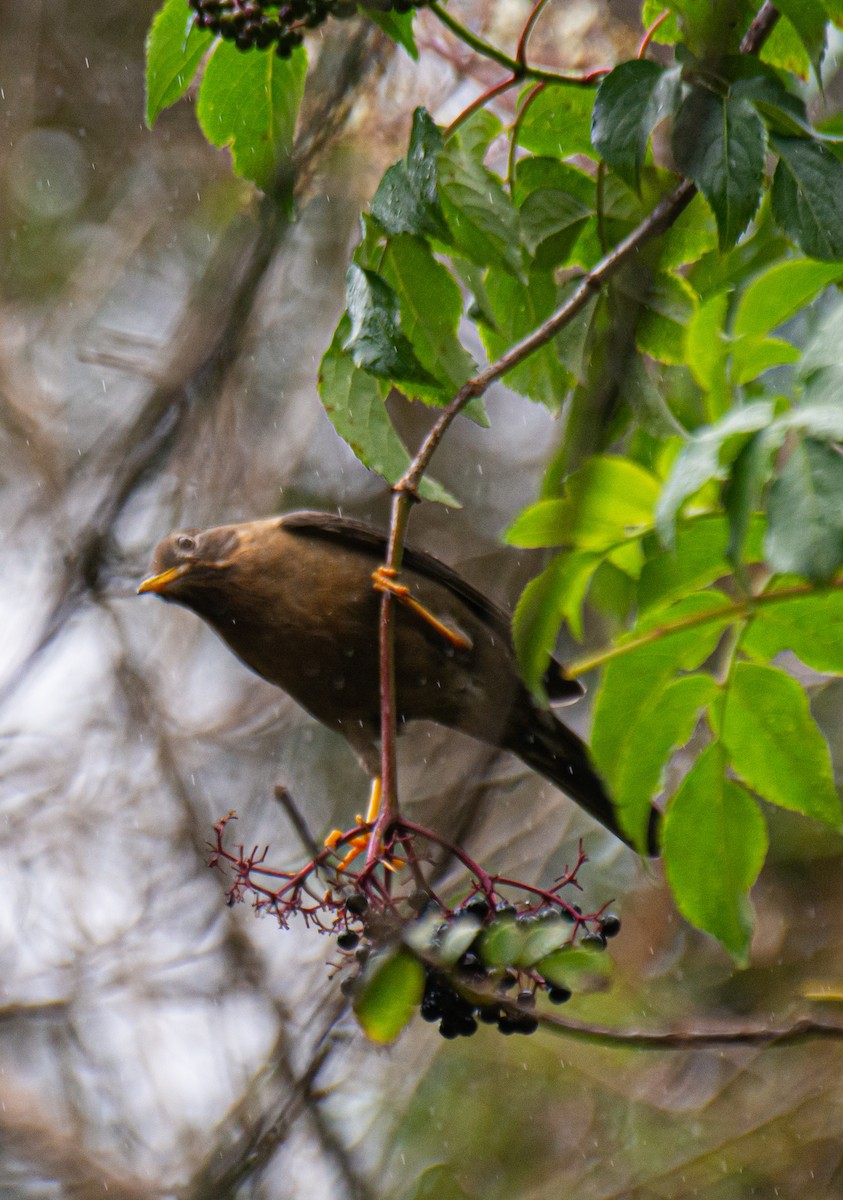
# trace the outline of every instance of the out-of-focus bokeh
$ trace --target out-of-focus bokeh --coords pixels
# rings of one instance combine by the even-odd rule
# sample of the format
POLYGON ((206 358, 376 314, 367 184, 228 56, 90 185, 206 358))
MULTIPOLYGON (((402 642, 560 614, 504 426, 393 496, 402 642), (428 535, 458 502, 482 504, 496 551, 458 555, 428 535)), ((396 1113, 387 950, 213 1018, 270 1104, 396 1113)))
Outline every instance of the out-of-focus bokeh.
MULTIPOLYGON (((843 1049, 830 1043, 769 1050, 641 1051, 603 1048, 547 1034, 506 1040, 491 1029, 455 1046, 418 1021, 387 1051, 364 1042, 326 965, 338 957, 329 939, 224 905, 225 879, 206 868, 214 820, 236 808, 235 834, 283 867, 306 854, 273 791, 286 785, 317 835, 352 821, 367 784, 348 747, 239 665, 192 614, 134 594, 154 543, 167 532, 309 506, 385 522, 389 496, 332 431, 316 397, 316 369, 342 305, 342 283, 360 212, 386 165, 404 151, 412 108, 421 102, 445 122, 499 76, 499 68, 471 55, 427 13, 418 18, 420 66, 361 22, 324 38, 301 129, 299 216, 289 225, 232 175, 227 155, 204 143, 188 100, 143 128, 143 40, 155 3, 6 2, 1 8, 0 69, 2 316, 0 323, 0 511, 4 548, 0 587, 0 830, 0 1197, 359 1198, 533 1198, 838 1196, 843 1190, 840 1135, 843 1049)), ((438 730, 420 729, 401 747, 402 791, 413 812, 446 832, 461 828, 476 856, 540 883, 558 875, 586 837, 585 904, 613 899, 624 920, 609 989, 575 997, 565 1012, 580 1021, 643 1029, 787 1021, 809 1010, 805 991, 843 986, 840 847, 806 823, 776 818, 776 853, 757 890, 759 925, 751 969, 742 971, 676 917, 658 876, 515 761, 438 730)), ((436 459, 436 475, 464 501, 460 511, 421 506, 410 536, 507 603, 541 563, 499 548, 499 534, 534 494, 560 430, 545 412, 499 388, 490 395, 491 430, 456 426, 436 459)), ((531 43, 536 60, 573 69, 611 63, 635 47, 637 4, 550 3, 531 43)), ((451 6, 492 41, 512 47, 530 6, 525 1, 451 6)), ((826 688, 815 701, 840 761, 839 689, 826 688)), ((419 439, 430 413, 395 411, 408 440, 419 439)), ((587 704, 570 716, 586 732, 587 704)))

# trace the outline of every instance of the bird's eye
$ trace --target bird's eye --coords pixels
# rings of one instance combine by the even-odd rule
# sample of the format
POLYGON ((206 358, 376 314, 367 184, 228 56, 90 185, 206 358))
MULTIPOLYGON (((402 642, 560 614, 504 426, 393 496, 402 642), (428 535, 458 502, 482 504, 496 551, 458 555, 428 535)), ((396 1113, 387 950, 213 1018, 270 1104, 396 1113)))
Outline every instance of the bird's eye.
POLYGON ((190 553, 196 550, 196 541, 192 536, 182 534, 178 536, 176 540, 177 549, 185 553, 190 553))

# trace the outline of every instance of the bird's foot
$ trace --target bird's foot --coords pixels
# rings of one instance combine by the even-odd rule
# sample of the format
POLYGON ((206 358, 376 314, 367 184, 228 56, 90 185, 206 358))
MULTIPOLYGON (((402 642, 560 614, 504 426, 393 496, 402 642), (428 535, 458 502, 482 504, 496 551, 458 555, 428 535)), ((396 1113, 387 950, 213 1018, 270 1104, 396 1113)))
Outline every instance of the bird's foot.
POLYGON ((439 619, 427 608, 413 597, 408 587, 397 582, 398 573, 395 569, 381 565, 372 574, 373 585, 376 591, 390 594, 400 603, 404 604, 436 630, 450 645, 459 650, 469 650, 472 646, 472 640, 464 633, 439 619))

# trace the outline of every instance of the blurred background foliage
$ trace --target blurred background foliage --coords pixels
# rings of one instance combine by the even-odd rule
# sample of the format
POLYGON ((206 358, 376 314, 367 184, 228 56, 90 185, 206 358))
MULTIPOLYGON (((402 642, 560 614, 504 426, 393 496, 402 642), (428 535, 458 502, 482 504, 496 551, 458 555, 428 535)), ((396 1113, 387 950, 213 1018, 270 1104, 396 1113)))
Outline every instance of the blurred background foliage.
MULTIPOLYGON (((388 1051, 365 1043, 328 976, 333 944, 296 924, 289 932, 223 902, 224 880, 206 869, 213 821, 234 807, 245 843, 269 843, 275 865, 297 862, 304 852, 273 791, 286 784, 319 837, 361 807, 366 782, 347 747, 238 665, 192 615, 134 597, 152 546, 164 533, 309 505, 386 523, 389 497, 330 428, 316 394, 316 368, 343 305, 342 282, 361 210, 388 163, 402 153, 416 104, 446 123, 498 75, 423 14, 417 24, 422 63, 416 67, 369 25, 350 23, 326 35, 299 131, 299 214, 293 225, 267 209, 201 136, 188 103, 164 113, 152 134, 143 125, 143 38, 157 4, 110 0, 93 5, 4 2, 0 46, 2 317, 0 324, 0 479, 5 549, 0 591, 3 618, 0 972, 0 1197, 177 1197, 532 1198, 840 1196, 843 1186, 841 1048, 834 1043, 687 1052, 600 1048, 543 1032, 528 1041, 485 1030, 469 1042, 446 1044, 418 1020, 388 1051)), ((811 1009, 806 993, 842 988, 840 839, 780 812, 771 815, 774 851, 754 894, 759 915, 750 968, 739 972, 723 950, 679 922, 659 876, 518 764, 441 730, 419 729, 401 746, 402 795, 442 832, 459 832, 477 858, 539 882, 559 873, 584 835, 590 860, 582 876, 591 907, 613 897, 624 922, 609 987, 576 996, 565 1013, 587 1022, 641 1029, 787 1021, 811 1009)), ((410 537, 510 604, 543 559, 499 546, 500 533, 534 496, 559 438, 551 415, 499 386, 489 395, 490 430, 458 424, 437 456, 436 476, 464 499, 461 511, 422 506, 410 537)), ((531 43, 536 60, 575 70, 613 62, 634 52, 639 5, 579 0, 549 7, 531 43)), ((530 7, 522 0, 485 5, 466 0, 451 7, 493 42, 511 45, 530 7)), ((813 707, 841 762, 840 684, 816 686, 813 707)), ((393 415, 411 443, 431 418, 407 406, 393 415)), ((600 616, 588 614, 586 644, 600 643, 600 616)), ((571 719, 585 731, 585 705, 571 719)))

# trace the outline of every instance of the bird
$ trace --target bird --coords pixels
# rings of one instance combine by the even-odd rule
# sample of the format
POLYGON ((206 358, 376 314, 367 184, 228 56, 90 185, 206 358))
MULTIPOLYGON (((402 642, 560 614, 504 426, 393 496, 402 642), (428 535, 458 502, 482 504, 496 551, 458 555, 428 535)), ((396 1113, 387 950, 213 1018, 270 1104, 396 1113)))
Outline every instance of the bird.
MULTIPOLYGON (((373 780, 380 776, 379 594, 391 590, 397 601, 394 612, 396 716, 398 731, 414 720, 430 720, 513 754, 563 792, 622 841, 631 844, 582 740, 531 694, 519 675, 509 615, 439 559, 412 547, 405 548, 399 575, 384 568, 388 540, 385 532, 357 520, 322 512, 300 511, 242 523, 173 532, 155 547, 149 573, 136 590, 187 607, 205 621, 248 668, 289 695, 319 722, 344 736, 373 780)), ((549 704, 578 700, 584 689, 553 659, 543 681, 549 704)), ((648 851, 656 854, 657 812, 653 810, 648 851)))

